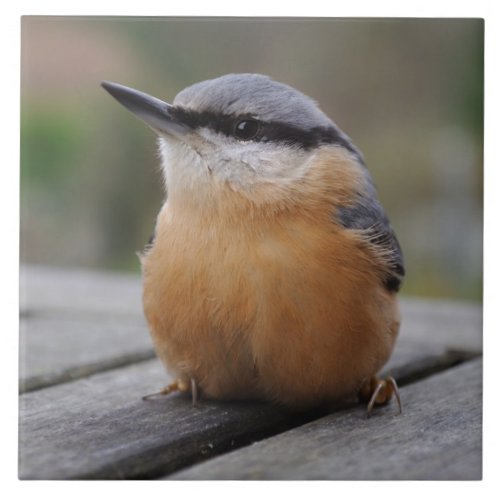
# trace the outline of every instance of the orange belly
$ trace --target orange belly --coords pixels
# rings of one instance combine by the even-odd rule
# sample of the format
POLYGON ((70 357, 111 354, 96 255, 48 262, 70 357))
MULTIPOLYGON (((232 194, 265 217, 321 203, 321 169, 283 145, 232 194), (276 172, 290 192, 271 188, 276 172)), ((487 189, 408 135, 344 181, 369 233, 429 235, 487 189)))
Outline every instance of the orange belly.
POLYGON ((177 214, 174 218, 166 205, 159 216, 155 245, 143 256, 144 307, 157 353, 172 374, 185 381, 194 378, 205 396, 217 398, 261 398, 295 406, 305 406, 339 398, 357 390, 364 379, 376 374, 390 356, 400 323, 397 297, 383 288, 372 257, 355 235, 340 230, 326 214, 323 220, 311 220, 307 215, 291 212, 272 219, 231 225, 215 220, 210 224, 195 224, 191 218, 177 214))

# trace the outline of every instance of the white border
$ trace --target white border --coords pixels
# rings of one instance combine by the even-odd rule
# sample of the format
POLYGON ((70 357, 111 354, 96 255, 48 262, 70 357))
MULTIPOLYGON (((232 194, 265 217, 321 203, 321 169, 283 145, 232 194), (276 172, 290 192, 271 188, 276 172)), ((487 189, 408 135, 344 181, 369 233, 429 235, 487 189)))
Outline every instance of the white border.
POLYGON ((14 486, 17 491, 13 494, 22 498, 46 493, 53 498, 85 498, 97 490, 106 496, 108 488, 120 488, 119 494, 131 498, 157 493, 168 496, 194 494, 197 499, 231 497, 254 498, 256 494, 274 495, 285 490, 285 494, 298 496, 333 493, 339 498, 351 498, 361 493, 366 498, 401 498, 421 498, 426 493, 438 498, 451 489, 454 498, 468 498, 477 493, 488 499, 493 491, 492 485, 498 481, 499 429, 498 399, 500 395, 498 366, 499 324, 497 311, 500 301, 498 225, 500 214, 498 187, 500 164, 496 147, 500 130, 497 119, 500 115, 498 66, 500 41, 500 24, 493 1, 422 1, 409 3, 383 0, 336 3, 329 4, 324 0, 281 4, 258 0, 249 2, 209 1, 171 2, 167 1, 109 2, 90 0, 83 2, 25 0, 17 2, 4 2, 0 21, 1 47, 2 143, 3 161, 0 167, 1 233, 4 239, 1 244, 3 341, 0 345, 2 411, 1 457, 2 491, 14 486), (108 482, 17 482, 17 374, 19 195, 19 93, 20 15, 72 15, 211 16, 400 17, 473 17, 486 19, 485 195, 485 359, 484 480, 480 482, 421 482, 409 484, 405 482, 319 482, 216 483, 108 482))

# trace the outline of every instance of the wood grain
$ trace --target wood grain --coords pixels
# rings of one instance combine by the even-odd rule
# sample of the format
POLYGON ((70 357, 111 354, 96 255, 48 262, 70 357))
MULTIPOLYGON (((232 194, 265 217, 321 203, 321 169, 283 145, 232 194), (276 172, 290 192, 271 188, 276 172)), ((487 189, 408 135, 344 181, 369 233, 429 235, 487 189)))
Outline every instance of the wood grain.
POLYGON ((48 313, 95 314, 134 316, 142 315, 141 296, 142 292, 139 274, 128 274, 89 269, 69 268, 62 268, 29 264, 20 264, 20 306, 21 316, 31 316, 48 313))
POLYGON ((155 354, 147 328, 142 317, 133 317, 125 319, 120 317, 77 317, 59 316, 41 316, 20 319, 20 393, 34 390, 86 376, 94 373, 148 359, 154 358, 155 354))
POLYGON ((23 479, 111 478, 144 478, 175 470, 183 466, 292 426, 303 421, 303 416, 293 416, 270 405, 254 403, 227 403, 203 401, 194 409, 188 396, 177 395, 147 402, 140 400, 141 396, 157 388, 156 384, 162 377, 163 370, 158 361, 154 360, 99 374, 76 381, 25 394, 20 397, 19 477, 23 479))
POLYGON ((480 480, 482 473, 481 428, 482 424, 482 360, 476 360, 403 388, 401 394, 405 402, 403 415, 395 415, 394 407, 386 407, 378 410, 371 419, 361 419, 357 408, 338 412, 253 445, 233 452, 173 475, 166 479, 245 479, 260 480, 267 479, 374 480, 480 480))
POLYGON ((41 266, 23 265, 21 269, 20 359, 19 388, 21 393, 76 379, 101 371, 148 359, 152 359, 155 355, 148 329, 142 314, 140 277, 80 269, 66 270, 41 266))
MULTIPOLYGON (((20 398, 20 410, 19 473, 22 478, 54 479, 59 478, 125 478, 153 477, 171 472, 205 459, 296 426, 324 415, 325 410, 303 414, 291 414, 267 404, 201 401, 196 409, 192 407, 189 399, 181 395, 166 397, 158 401, 143 402, 140 397, 161 387, 167 379, 158 360, 152 360, 83 378, 75 381, 24 394, 20 398)), ((434 372, 459 362, 459 358, 451 358, 440 347, 433 352, 430 345, 424 351, 402 348, 406 345, 402 341, 398 353, 388 370, 394 373, 412 367, 411 376, 417 379, 419 370, 426 375, 431 367, 434 372)), ((360 423, 365 421, 364 407, 356 406, 355 417, 360 423)), ((406 394, 402 399, 406 406, 406 394)))

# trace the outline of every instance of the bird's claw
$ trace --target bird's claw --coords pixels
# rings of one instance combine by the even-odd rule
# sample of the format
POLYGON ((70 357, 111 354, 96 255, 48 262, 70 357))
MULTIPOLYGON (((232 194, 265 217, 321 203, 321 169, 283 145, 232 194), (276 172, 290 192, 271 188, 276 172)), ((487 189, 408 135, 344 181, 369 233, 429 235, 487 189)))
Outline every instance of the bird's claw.
POLYGON ((377 377, 373 376, 363 384, 359 392, 358 396, 361 401, 368 402, 367 409, 367 417, 370 418, 372 409, 376 405, 383 405, 388 403, 394 394, 398 403, 399 414, 402 413, 402 407, 401 400, 397 384, 393 377, 388 377, 384 379, 380 379, 377 377))
MULTIPOLYGON (((158 399, 173 392, 181 391, 184 392, 190 390, 185 382, 181 380, 178 380, 166 386, 161 390, 155 393, 149 394, 142 397, 142 400, 147 401, 151 400, 158 399)), ((196 382, 192 377, 190 380, 190 385, 192 397, 192 405, 196 407, 198 400, 198 387, 196 382)))

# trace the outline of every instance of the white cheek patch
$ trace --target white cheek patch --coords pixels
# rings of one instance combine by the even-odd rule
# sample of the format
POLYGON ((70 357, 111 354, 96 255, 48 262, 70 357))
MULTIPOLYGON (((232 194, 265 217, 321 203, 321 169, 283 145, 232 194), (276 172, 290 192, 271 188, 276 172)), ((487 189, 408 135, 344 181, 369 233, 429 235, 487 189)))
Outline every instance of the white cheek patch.
POLYGON ((165 183, 169 191, 180 189, 183 190, 188 189, 190 190, 208 182, 209 172, 208 166, 201 155, 186 143, 176 139, 160 137, 158 141, 162 171, 165 183))
POLYGON ((311 153, 297 147, 271 142, 242 141, 216 133, 205 128, 198 131, 203 140, 199 145, 199 150, 209 164, 214 175, 236 187, 249 188, 263 182, 273 182, 285 185, 303 177, 308 170, 311 153))
POLYGON ((209 194, 214 183, 227 185, 235 191, 253 191, 261 185, 271 183, 277 186, 285 187, 305 176, 310 169, 312 153, 297 147, 271 142, 240 141, 234 138, 219 134, 209 129, 203 128, 186 136, 183 141, 167 137, 159 137, 159 150, 162 161, 162 169, 169 196, 175 193, 195 192, 209 194))

